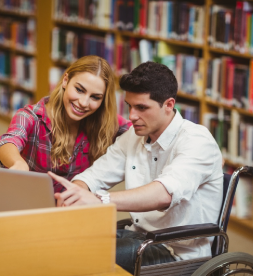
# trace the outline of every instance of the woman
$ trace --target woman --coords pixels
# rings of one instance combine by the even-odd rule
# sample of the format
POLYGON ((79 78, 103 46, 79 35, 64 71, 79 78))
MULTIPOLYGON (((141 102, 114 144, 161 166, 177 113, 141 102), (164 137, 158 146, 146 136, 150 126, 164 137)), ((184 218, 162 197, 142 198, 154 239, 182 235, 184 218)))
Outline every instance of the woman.
MULTIPOLYGON (((108 63, 102 58, 95 56, 86 56, 81 58, 74 63, 67 69, 56 87, 53 91, 50 97, 42 98, 36 105, 28 105, 18 111, 13 118, 8 129, 7 133, 1 136, 0 145, 0 160, 3 166, 11 169, 42 172, 52 171, 70 180, 77 174, 89 167, 95 160, 105 153, 108 146, 112 144, 116 136, 121 134, 129 128, 131 123, 116 115, 116 106, 114 80, 113 73, 108 63)), ((55 192, 61 192, 65 189, 59 184, 54 182, 54 188, 55 192)))

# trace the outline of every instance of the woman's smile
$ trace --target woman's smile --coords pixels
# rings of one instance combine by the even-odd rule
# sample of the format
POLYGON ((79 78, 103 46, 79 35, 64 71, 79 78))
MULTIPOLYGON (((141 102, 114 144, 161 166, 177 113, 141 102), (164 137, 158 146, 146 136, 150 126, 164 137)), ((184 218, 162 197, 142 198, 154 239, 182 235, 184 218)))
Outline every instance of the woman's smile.
POLYGON ((89 110, 85 110, 81 109, 75 105, 75 104, 71 102, 72 107, 74 110, 76 114, 76 112, 83 115, 84 114, 89 110))

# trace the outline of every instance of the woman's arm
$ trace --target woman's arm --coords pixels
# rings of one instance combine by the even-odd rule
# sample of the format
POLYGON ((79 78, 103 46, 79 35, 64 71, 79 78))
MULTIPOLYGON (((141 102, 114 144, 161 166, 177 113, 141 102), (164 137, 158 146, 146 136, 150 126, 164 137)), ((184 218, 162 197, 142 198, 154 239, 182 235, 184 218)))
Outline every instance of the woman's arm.
POLYGON ((10 143, 6 143, 0 147, 0 159, 3 165, 8 168, 11 169, 20 170, 29 171, 29 167, 28 165, 23 158, 22 158, 18 149, 14 144, 10 143))

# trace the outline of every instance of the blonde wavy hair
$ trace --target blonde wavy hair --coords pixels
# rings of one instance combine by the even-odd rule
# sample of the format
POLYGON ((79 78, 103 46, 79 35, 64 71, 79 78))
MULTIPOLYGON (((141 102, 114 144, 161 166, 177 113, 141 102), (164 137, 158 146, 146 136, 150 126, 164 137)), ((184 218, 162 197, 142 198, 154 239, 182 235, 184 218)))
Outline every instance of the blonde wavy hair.
MULTIPOLYGON (((100 57, 91 55, 89 56, 85 56, 79 59, 75 62, 64 72, 68 74, 68 81, 78 73, 88 72, 103 79, 105 83, 106 89, 104 97, 100 107, 92 114, 81 120, 80 125, 84 130, 90 145, 88 155, 90 164, 94 164, 92 163, 107 151, 106 150, 112 143, 118 129, 118 124, 116 106, 114 75, 110 66, 107 61, 100 57)), ((67 148, 70 138, 70 132, 67 124, 66 123, 66 114, 63 102, 64 89, 62 87, 62 82, 64 77, 64 73, 55 89, 52 92, 49 101, 49 105, 52 118, 52 137, 51 159, 54 167, 62 166, 62 165, 71 163, 70 162, 71 155, 67 148)))

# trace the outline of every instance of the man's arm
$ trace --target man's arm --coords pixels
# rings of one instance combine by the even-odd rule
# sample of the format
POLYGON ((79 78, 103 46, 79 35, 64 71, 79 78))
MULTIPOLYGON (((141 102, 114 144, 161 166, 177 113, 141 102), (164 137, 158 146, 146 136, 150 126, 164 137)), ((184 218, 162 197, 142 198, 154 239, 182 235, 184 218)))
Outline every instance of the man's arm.
POLYGON ((110 193, 111 197, 111 202, 115 203, 118 211, 133 212, 143 212, 156 210, 160 210, 168 208, 171 202, 172 197, 167 191, 165 187, 159 182, 154 181, 144 186, 128 190, 122 191, 112 192, 110 193))
MULTIPOLYGON (((168 208, 171 202, 171 196, 160 182, 155 181, 148 184, 144 186, 129 190, 110 193, 111 197, 111 202, 116 204, 118 211, 137 212, 142 212, 155 210, 159 210, 163 209, 168 208)), ((47 173, 54 179, 63 185, 67 190, 61 194, 59 193, 55 194, 55 198, 57 199, 57 206, 83 205, 98 204, 102 202, 97 197, 93 193, 89 192, 87 184, 81 181, 75 184, 70 182, 62 177, 56 175, 51 172, 47 173)))

